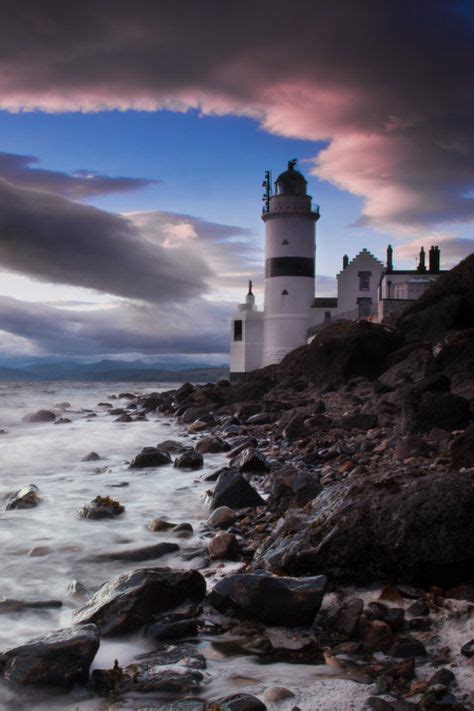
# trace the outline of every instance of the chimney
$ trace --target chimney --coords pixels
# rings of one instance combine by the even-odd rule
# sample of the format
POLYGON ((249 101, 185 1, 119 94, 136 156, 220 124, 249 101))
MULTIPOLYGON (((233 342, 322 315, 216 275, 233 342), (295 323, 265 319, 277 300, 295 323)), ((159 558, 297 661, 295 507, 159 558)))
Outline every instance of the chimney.
POLYGON ((388 272, 392 272, 393 270, 393 249, 391 245, 389 244, 387 248, 386 270, 388 272))
POLYGON ((429 253, 429 271, 432 273, 438 273, 440 270, 440 250, 438 246, 435 247, 431 246, 429 253))
POLYGON ((344 270, 348 267, 349 263, 349 260, 348 255, 344 255, 343 258, 343 270, 344 270))
POLYGON ((419 261, 417 269, 418 272, 426 272, 425 256, 425 252, 423 247, 422 246, 419 255, 419 261))

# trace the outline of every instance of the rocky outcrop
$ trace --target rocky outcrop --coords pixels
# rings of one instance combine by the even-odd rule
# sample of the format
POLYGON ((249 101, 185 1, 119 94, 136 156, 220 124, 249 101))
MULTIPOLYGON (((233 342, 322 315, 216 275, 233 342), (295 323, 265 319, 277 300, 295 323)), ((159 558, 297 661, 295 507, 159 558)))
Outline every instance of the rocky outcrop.
POLYGON ((203 577, 196 571, 175 571, 169 568, 145 568, 132 571, 119 576, 104 584, 84 607, 74 611, 73 618, 76 624, 94 622, 104 635, 118 635, 133 631, 145 624, 152 622, 155 615, 174 608, 187 600, 198 602, 203 599, 206 592, 206 585, 203 577))
POLYGON ((59 630, 34 639, 22 645, 8 650, 1 655, 0 665, 2 675, 6 680, 19 684, 46 684, 63 687, 69 687, 76 683, 87 681, 89 669, 99 647, 100 636, 98 628, 93 624, 86 625, 59 630))
POLYGON ((217 482, 211 502, 211 509, 213 510, 223 506, 228 506, 229 508, 236 509, 248 507, 254 507, 264 505, 265 502, 255 489, 248 482, 239 471, 230 469, 222 471, 217 482))

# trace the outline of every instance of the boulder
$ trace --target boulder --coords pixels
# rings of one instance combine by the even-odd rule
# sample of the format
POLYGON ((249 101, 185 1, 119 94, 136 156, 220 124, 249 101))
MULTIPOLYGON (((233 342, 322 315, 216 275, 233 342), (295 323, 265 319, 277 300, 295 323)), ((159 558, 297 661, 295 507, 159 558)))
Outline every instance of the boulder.
POLYGON ((394 364, 379 376, 379 382, 388 389, 394 389, 417 383, 427 376, 433 373, 435 369, 435 361, 430 348, 429 344, 421 344, 420 347, 411 346, 402 348, 398 351, 394 353, 389 361, 395 361, 394 364))
POLYGON ((277 471, 273 478, 272 488, 266 505, 273 511, 283 513, 290 508, 299 508, 305 505, 319 494, 322 488, 319 480, 319 476, 307 470, 297 468, 292 465, 288 465, 282 469, 277 471))
POLYGON ((86 462, 97 461, 101 459, 100 455, 93 451, 90 452, 81 459, 82 462, 86 462))
POLYGON ((174 396, 174 400, 177 404, 181 403, 193 393, 195 392, 195 386, 187 381, 175 391, 174 396))
POLYGON ((338 579, 364 583, 382 579, 424 585, 436 584, 446 589, 462 582, 474 561, 474 480, 469 474, 460 472, 435 472, 423 477, 408 478, 383 487, 377 475, 364 477, 363 485, 359 482, 349 479, 325 488, 318 496, 313 511, 304 516, 299 525, 288 530, 282 522, 261 549, 255 565, 281 574, 308 575, 322 572, 338 579))
POLYGON ((106 518, 112 518, 121 514, 125 511, 125 507, 118 502, 109 497, 104 497, 98 496, 92 500, 90 504, 83 507, 79 512, 79 518, 96 520, 106 518))
POLYGON ((208 597, 212 605, 222 612, 230 608, 269 625, 286 626, 302 626, 311 624, 322 603, 323 596, 327 583, 327 577, 321 576, 302 578, 279 577, 261 571, 253 573, 230 575, 218 582, 208 597))
POLYGON ((233 533, 221 531, 210 540, 208 547, 209 557, 213 560, 234 560, 238 558, 240 551, 240 547, 236 537, 233 533))
POLYGON ((465 431, 452 442, 450 450, 451 467, 454 469, 459 469, 463 467, 474 467, 474 423, 472 423, 465 431))
POLYGON ((147 561, 156 559, 177 551, 181 548, 176 543, 164 542, 153 544, 133 549, 112 551, 107 553, 97 554, 89 558, 94 561, 101 560, 123 560, 137 562, 147 561))
POLYGON ((291 440, 302 438, 308 435, 310 431, 309 427, 305 425, 305 421, 308 420, 309 415, 306 413, 297 413, 292 417, 285 426, 283 430, 283 436, 288 439, 291 440))
POLYGON ((74 611, 73 618, 76 624, 95 622, 104 635, 121 635, 135 630, 145 624, 152 622, 156 615, 176 607, 186 601, 200 602, 206 594, 205 580, 199 572, 193 570, 187 571, 176 571, 169 568, 142 568, 125 573, 104 584, 85 606, 74 611))
POLYGON ((166 440, 159 443, 156 448, 162 451, 166 452, 170 454, 179 454, 187 449, 186 445, 178 441, 174 440, 166 440))
POLYGON ((207 520, 207 524, 212 528, 225 528, 233 524, 235 520, 235 513, 230 507, 226 506, 221 506, 213 511, 207 520))
POLYGON ((152 532, 160 532, 175 528, 176 524, 163 519, 157 518, 150 521, 147 525, 148 530, 152 532))
POLYGON ((100 637, 98 628, 93 624, 63 629, 35 638, 24 644, 6 651, 2 656, 2 674, 5 679, 16 684, 45 684, 63 687, 69 687, 78 682, 84 682, 88 679, 89 668, 98 650, 100 637))
POLYGON ((41 499, 39 496, 39 489, 35 484, 30 484, 17 491, 9 496, 6 505, 6 510, 25 509, 36 507, 40 503, 41 499))
POLYGON ((230 464, 231 467, 238 469, 243 473, 262 473, 269 470, 269 465, 264 455, 258 450, 250 447, 241 451, 238 455, 231 459, 230 464))
POLYGON ((256 697, 250 694, 244 693, 235 694, 220 698, 216 702, 217 708, 221 711, 266 711, 267 707, 256 697))
POLYGON ((351 413, 353 414, 344 415, 341 419, 341 424, 344 430, 349 430, 357 429, 362 430, 368 430, 377 426, 377 415, 366 413, 351 413))
POLYGON ((220 474, 215 488, 211 503, 211 511, 220 507, 225 506, 235 509, 260 506, 266 504, 258 493, 248 482, 238 470, 226 469, 220 474))
POLYGON ((172 461, 169 453, 156 447, 145 447, 133 460, 130 465, 130 468, 143 468, 163 466, 171 463, 172 461))
POLYGON ((402 431, 409 433, 424 433, 436 428, 450 431, 462 429, 468 426, 472 418, 469 402, 463 397, 447 392, 423 392, 420 397, 418 389, 412 389, 401 393, 402 401, 401 423, 402 431))
POLYGON ((187 450, 177 458, 174 462, 174 468, 196 470, 202 468, 204 463, 203 456, 199 452, 192 450, 187 450))
POLYGON ((212 453, 219 453, 229 451, 231 448, 229 444, 226 441, 219 437, 214 436, 210 436, 204 438, 196 445, 195 450, 201 454, 212 453))
POLYGON ((32 423, 38 423, 51 422, 55 420, 56 416, 54 412, 47 410, 40 410, 33 413, 28 414, 23 417, 23 422, 32 423))

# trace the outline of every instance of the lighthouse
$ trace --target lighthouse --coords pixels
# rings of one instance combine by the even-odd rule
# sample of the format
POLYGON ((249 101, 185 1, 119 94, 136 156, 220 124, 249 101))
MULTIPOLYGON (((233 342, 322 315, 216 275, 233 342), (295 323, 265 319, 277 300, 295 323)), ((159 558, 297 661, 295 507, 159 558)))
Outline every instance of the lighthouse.
POLYGON ((271 194, 268 174, 264 183, 267 192, 262 218, 265 224, 265 268, 262 366, 278 363, 287 353, 305 343, 311 322, 311 308, 315 294, 315 226, 319 216, 319 209, 313 209, 311 196, 307 194, 307 182, 302 174, 296 168, 296 160, 290 160, 286 171, 280 174, 275 182, 275 193, 271 194))

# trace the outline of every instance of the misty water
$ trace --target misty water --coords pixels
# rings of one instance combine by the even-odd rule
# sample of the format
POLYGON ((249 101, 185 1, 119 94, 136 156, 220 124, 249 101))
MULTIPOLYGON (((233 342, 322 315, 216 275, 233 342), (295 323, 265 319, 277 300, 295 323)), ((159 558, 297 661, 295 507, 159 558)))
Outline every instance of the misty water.
MULTIPOLYGON (((134 567, 167 566, 182 568, 193 567, 198 559, 185 561, 181 554, 207 544, 200 532, 209 513, 205 494, 210 485, 202 478, 227 462, 224 454, 205 455, 205 470, 196 473, 173 469, 172 465, 153 470, 129 470, 129 461, 145 446, 154 445, 165 439, 177 439, 192 444, 193 438, 173 419, 153 413, 144 421, 119 423, 100 402, 110 402, 114 407, 127 406, 128 400, 110 399, 111 394, 126 391, 138 394, 170 388, 170 383, 160 389, 156 384, 78 383, 0 383, 0 428, 7 431, 0 436, 0 542, 0 597, 21 600, 56 599, 63 602, 60 608, 25 610, 0 614, 0 652, 40 635, 71 624, 72 611, 80 604, 71 597, 68 588, 72 581, 79 581, 92 592, 108 579, 134 567), (162 540, 177 542, 182 550, 157 561, 140 564, 123 561, 92 561, 96 554, 148 545, 162 540), (112 496, 125 506, 125 514, 117 518, 95 521, 78 519, 78 511, 97 495, 112 496), (5 511, 5 499, 11 493, 30 483, 38 486, 42 500, 38 507, 26 510, 5 511), (175 538, 171 533, 152 533, 146 529, 147 522, 158 517, 177 523, 190 522, 194 529, 194 537, 184 540, 175 538), (73 421, 66 424, 32 424, 23 422, 23 415, 41 409, 51 409, 73 421), (95 450, 101 457, 101 461, 83 462, 82 457, 95 450)), ((312 709, 349 711, 363 708, 371 687, 341 678, 340 670, 307 664, 260 664, 253 655, 229 657, 219 652, 210 639, 202 638, 198 645, 208 660, 206 682, 202 691, 202 698, 213 698, 243 690, 260 695, 270 686, 287 686, 296 693, 296 698, 278 703, 278 710, 287 711, 296 704, 305 711, 312 709)), ((69 693, 45 689, 16 689, 0 683, 0 708, 9 711, 15 709, 75 709, 93 711, 102 707, 102 701, 79 689, 69 693)), ((110 668, 116 658, 124 666, 137 654, 150 648, 140 634, 122 639, 103 640, 92 668, 110 668)), ((211 587, 214 575, 210 571, 202 570, 211 587)), ((220 569, 220 575, 240 564, 234 563, 220 569)), ((124 703, 116 708, 135 708, 124 703)))

